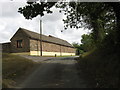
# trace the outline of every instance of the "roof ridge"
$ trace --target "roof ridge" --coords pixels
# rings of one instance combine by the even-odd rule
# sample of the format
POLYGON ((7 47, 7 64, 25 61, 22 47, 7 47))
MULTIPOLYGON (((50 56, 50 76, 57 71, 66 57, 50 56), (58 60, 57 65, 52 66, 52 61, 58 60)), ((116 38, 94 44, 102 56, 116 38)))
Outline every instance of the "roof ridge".
MULTIPOLYGON (((29 31, 27 32, 35 33, 41 35, 37 32, 33 31, 23 28, 19 28, 22 30, 29 31)), ((47 36, 47 35, 42 34, 42 35, 47 36)))
MULTIPOLYGON (((22 28, 20 27, 21 30, 24 30, 34 33, 41 35, 39 33, 29 30, 28 30, 24 28, 22 28)), ((47 37, 53 36, 51 37, 59 39, 65 41, 67 41, 62 39, 61 39, 57 37, 50 35, 51 36, 47 35, 49 36, 42 34, 43 35, 47 37)))

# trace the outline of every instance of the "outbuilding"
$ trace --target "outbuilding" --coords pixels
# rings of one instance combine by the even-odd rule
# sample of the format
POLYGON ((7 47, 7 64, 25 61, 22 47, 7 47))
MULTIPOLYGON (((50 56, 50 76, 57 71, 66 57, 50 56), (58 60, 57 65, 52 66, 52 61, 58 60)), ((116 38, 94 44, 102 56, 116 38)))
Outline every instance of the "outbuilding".
POLYGON ((3 48, 3 52, 6 51, 10 50, 9 51, 9 52, 14 53, 25 53, 31 55, 40 55, 41 51, 40 48, 41 50, 40 45, 40 40, 43 41, 42 42, 42 55, 45 56, 53 56, 58 55, 56 56, 71 55, 75 55, 75 51, 76 51, 74 47, 69 43, 65 40, 63 40, 59 38, 49 35, 50 36, 42 35, 41 37, 43 38, 41 39, 40 38, 40 35, 41 34, 39 34, 35 32, 33 32, 23 28, 19 28, 18 30, 13 36, 10 40, 11 42, 4 44, 3 43, 4 50, 3 48))

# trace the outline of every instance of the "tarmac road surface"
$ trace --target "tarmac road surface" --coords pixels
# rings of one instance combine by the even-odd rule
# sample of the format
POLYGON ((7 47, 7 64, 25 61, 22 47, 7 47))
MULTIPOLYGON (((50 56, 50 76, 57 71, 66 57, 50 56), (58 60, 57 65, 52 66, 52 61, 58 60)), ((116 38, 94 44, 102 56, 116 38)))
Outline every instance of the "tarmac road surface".
POLYGON ((34 60, 32 61, 37 61, 39 64, 39 62, 41 63, 40 66, 27 77, 22 84, 19 85, 20 88, 87 88, 87 84, 86 83, 78 74, 77 65, 76 66, 77 61, 73 59, 76 57, 66 57, 46 58, 46 59, 43 57, 39 57, 23 56, 25 57, 34 60), (38 60, 39 59, 41 60, 38 60))

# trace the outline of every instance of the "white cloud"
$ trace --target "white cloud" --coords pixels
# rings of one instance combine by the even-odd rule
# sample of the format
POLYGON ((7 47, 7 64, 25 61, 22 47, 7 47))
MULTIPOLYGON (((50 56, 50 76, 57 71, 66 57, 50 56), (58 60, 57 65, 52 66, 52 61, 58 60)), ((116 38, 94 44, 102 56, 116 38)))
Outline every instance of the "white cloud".
MULTIPOLYGON (((2 11, 1 13, 0 11, 0 22, 1 20, 0 25, 0 43, 7 42, 9 41, 11 37, 12 37, 19 27, 25 28, 29 30, 34 31, 39 33, 39 22, 40 18, 39 16, 31 20, 27 20, 19 13, 18 12, 18 8, 25 5, 26 4, 24 0, 24 2, 8 2, 6 1, 8 0, 4 0, 7 2, 1 2, 0 3, 0 7, 2 11)), ((46 16, 42 18, 43 20, 42 27, 43 25, 43 34, 46 35, 52 35, 56 37, 58 37, 62 39, 66 40, 71 43, 74 42, 79 42, 80 44, 81 35, 87 32, 82 29, 76 30, 71 29, 65 30, 64 30, 63 25, 64 27, 62 20, 63 16, 64 18, 63 14, 60 13, 54 8, 51 9, 55 12, 53 14, 49 15, 44 15, 46 16), (65 31, 62 32, 60 31, 63 30, 65 31)))

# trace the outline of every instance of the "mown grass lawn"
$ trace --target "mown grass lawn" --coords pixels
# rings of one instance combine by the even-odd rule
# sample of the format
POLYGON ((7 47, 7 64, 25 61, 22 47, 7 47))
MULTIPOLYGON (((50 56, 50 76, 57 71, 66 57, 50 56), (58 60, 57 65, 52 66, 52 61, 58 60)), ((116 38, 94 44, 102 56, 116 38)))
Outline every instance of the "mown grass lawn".
POLYGON ((23 76, 30 70, 31 70, 34 65, 36 65, 36 63, 30 60, 19 56, 6 53, 3 53, 2 56, 2 87, 5 88, 9 88, 13 87, 17 84, 17 80, 18 80, 23 76))

